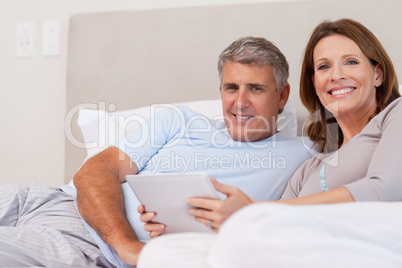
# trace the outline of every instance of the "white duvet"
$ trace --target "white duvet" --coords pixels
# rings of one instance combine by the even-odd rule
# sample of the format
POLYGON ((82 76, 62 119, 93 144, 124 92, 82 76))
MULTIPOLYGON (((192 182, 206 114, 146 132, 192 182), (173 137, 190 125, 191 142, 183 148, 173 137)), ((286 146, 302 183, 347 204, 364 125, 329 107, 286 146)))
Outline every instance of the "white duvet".
POLYGON ((212 268, 259 267, 287 267, 291 268, 306 267, 402 267, 402 202, 391 203, 375 202, 362 202, 327 205, 294 206, 275 204, 258 204, 246 207, 234 214, 222 227, 217 235, 194 234, 194 233, 167 235, 153 240, 146 245, 140 256, 138 268, 161 267, 208 267, 212 268))

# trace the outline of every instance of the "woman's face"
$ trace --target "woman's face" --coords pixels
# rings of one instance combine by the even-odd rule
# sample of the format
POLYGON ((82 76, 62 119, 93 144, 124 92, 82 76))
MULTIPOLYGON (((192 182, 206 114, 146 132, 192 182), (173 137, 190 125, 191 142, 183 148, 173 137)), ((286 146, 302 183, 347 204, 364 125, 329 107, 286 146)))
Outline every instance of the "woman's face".
POLYGON ((373 114, 376 108, 376 87, 380 86, 382 82, 382 70, 376 66, 373 66, 354 41, 342 35, 335 34, 324 38, 319 41, 315 47, 313 52, 314 74, 312 79, 318 96, 322 104, 338 118, 344 117, 359 118, 363 119, 373 114))

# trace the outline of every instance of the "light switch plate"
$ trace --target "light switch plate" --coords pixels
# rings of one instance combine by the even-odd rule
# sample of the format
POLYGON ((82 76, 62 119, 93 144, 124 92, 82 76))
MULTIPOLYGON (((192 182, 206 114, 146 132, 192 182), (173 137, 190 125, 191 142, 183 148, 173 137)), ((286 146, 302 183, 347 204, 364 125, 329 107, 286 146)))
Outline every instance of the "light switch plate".
POLYGON ((33 57, 34 55, 34 23, 32 22, 23 22, 21 23, 17 23, 16 28, 16 57, 18 58, 33 57))
POLYGON ((60 21, 44 21, 42 25, 42 55, 45 56, 59 56, 60 54, 60 21))

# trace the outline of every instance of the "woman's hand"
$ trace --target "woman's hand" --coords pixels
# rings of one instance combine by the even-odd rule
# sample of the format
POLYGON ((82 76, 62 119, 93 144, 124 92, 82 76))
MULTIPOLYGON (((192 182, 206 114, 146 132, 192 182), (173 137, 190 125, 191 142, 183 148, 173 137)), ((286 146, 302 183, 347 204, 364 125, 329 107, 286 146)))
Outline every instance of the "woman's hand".
POLYGON ((223 200, 219 200, 204 198, 191 198, 188 200, 188 204, 196 208, 189 210, 189 214, 195 216, 195 220, 209 227, 214 231, 217 232, 224 221, 232 214, 239 209, 245 206, 257 202, 250 198, 238 188, 223 184, 216 181, 214 177, 211 177, 211 180, 216 190, 226 195, 228 197, 223 200))
POLYGON ((144 228, 144 230, 150 232, 149 234, 150 238, 153 238, 163 234, 164 231, 166 226, 164 224, 151 222, 153 218, 154 219, 157 213, 153 212, 146 212, 145 209, 144 205, 140 205, 137 207, 137 211, 141 214, 140 217, 140 221, 144 222, 145 223, 144 228))

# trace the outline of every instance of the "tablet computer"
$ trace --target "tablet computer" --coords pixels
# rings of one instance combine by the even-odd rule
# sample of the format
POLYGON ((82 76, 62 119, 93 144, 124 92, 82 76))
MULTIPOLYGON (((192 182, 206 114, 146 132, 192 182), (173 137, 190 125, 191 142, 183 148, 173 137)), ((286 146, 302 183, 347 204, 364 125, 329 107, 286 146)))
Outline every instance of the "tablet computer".
POLYGON ((189 215, 188 210, 192 207, 187 204, 187 200, 192 197, 203 197, 215 199, 220 198, 208 176, 204 173, 173 173, 171 174, 133 175, 127 175, 126 179, 128 183, 140 202, 145 205, 146 211, 156 211, 156 216, 153 221, 166 224, 165 233, 190 232, 213 232, 204 225, 196 221, 193 216, 189 215))

